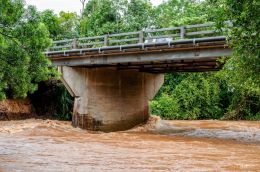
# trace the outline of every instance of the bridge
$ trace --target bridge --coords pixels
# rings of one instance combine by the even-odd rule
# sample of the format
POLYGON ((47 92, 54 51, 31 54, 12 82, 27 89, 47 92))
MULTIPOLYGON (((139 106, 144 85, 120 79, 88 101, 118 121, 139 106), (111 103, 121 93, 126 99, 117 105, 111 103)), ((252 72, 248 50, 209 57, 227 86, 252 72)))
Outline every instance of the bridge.
POLYGON ((72 122, 73 126, 91 130, 115 131, 128 129, 147 120, 149 115, 148 101, 152 99, 161 87, 164 81, 164 73, 173 72, 199 72, 216 71, 221 69, 223 65, 217 60, 221 57, 226 57, 230 56, 232 52, 228 45, 226 38, 223 34, 224 29, 217 31, 214 23, 200 24, 169 28, 142 30, 138 32, 133 32, 113 34, 106 34, 108 35, 54 41, 52 46, 44 53, 59 70, 62 74, 62 81, 70 93, 75 98, 72 122))

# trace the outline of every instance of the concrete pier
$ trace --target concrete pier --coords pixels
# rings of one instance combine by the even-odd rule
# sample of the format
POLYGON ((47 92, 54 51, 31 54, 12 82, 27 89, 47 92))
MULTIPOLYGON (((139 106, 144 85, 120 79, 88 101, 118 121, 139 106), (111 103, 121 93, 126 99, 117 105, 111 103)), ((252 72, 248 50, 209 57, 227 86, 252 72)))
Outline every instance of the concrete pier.
POLYGON ((115 68, 92 68, 70 67, 63 66, 58 68, 62 74, 62 80, 72 96, 75 97, 73 116, 73 121, 72 119, 73 126, 96 131, 117 131, 129 129, 147 120, 149 115, 148 101, 152 99, 164 82, 164 74, 152 74, 139 72, 138 70, 118 70, 115 68))

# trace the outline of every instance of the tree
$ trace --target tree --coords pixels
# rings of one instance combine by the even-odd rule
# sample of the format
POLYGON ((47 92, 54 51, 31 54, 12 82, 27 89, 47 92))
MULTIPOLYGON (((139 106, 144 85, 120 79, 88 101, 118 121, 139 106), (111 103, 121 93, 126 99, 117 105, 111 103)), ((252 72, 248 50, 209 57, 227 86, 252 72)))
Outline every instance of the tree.
POLYGON ((0 10, 0 60, 0 78, 1 82, 0 87, 0 98, 13 97, 26 97, 28 93, 31 93, 37 89, 37 83, 43 80, 47 80, 48 79, 56 74, 52 68, 49 68, 50 62, 42 53, 50 44, 49 33, 45 25, 41 22, 39 14, 34 7, 30 6, 25 10, 23 1, 19 0, 0 0, 1 5, 0 10))
POLYGON ((133 31, 138 31, 152 26, 153 22, 152 14, 153 10, 151 3, 147 0, 132 0, 128 2, 127 0, 118 0, 114 1, 110 0, 90 0, 86 5, 84 10, 83 19, 81 20, 80 29, 81 34, 85 36, 89 36, 109 34, 122 32, 133 31))
POLYGON ((196 1, 175 0, 171 0, 159 6, 156 10, 156 27, 166 27, 178 25, 198 23, 200 21, 213 21, 217 23, 217 27, 223 27, 223 22, 229 20, 233 22, 233 27, 227 29, 230 31, 227 36, 229 37, 231 46, 233 50, 233 56, 227 62, 222 70, 213 76, 218 78, 218 82, 212 79, 211 75, 186 74, 184 79, 182 75, 167 75, 165 85, 151 105, 153 112, 163 111, 167 118, 187 118, 192 117, 197 118, 206 117, 220 117, 226 114, 223 118, 234 119, 260 119, 260 67, 259 34, 260 2, 256 0, 243 0, 238 2, 234 0, 208 0, 200 2, 196 1), (203 89, 212 92, 212 96, 210 101, 206 101, 204 93, 199 91, 198 87, 203 87, 203 89), (174 105, 178 111, 167 110, 170 104, 174 105), (200 97, 204 99, 193 101, 197 97, 200 97), (207 85, 200 83, 210 83, 210 87, 206 87, 207 85), (208 111, 214 112, 216 116, 212 116, 214 113, 204 113, 208 111), (219 94, 215 94, 217 89, 219 94), (187 106, 192 102, 192 106, 187 106), (200 101, 205 103, 200 105, 200 101), (223 110, 219 111, 220 107, 223 110))
POLYGON ((128 3, 127 4, 126 8, 125 21, 125 26, 127 31, 138 31, 143 29, 150 28, 153 24, 153 20, 152 15, 153 11, 152 4, 147 0, 132 0, 128 3))
MULTIPOLYGON (((224 0, 225 4, 224 8, 226 17, 233 22, 233 26, 229 35, 231 41, 231 45, 233 50, 233 54, 232 58, 228 61, 222 74, 223 77, 228 81, 233 93, 232 103, 231 103, 228 115, 232 118, 244 118, 247 116, 260 116, 260 51, 259 46, 260 40, 260 36, 259 32, 260 28, 260 2, 257 0, 242 0, 238 2, 234 0, 224 0)), ((225 17, 219 17, 221 20, 225 19, 225 17)))
POLYGON ((208 20, 208 16, 207 13, 208 7, 204 5, 204 2, 202 2, 194 0, 170 0, 164 3, 163 3, 156 8, 155 11, 154 15, 155 19, 155 23, 156 27, 160 28, 161 27, 168 27, 185 25, 192 24, 202 23, 208 20))
MULTIPOLYGON (((216 74, 207 73, 203 74, 199 73, 190 73, 182 74, 179 73, 175 74, 167 74, 165 78, 165 83, 154 100, 151 103, 151 109, 152 113, 158 114, 167 119, 202 119, 219 118, 227 108, 222 103, 222 86, 226 86, 221 83, 222 79, 215 80, 216 74)), ((213 18, 209 12, 212 8, 207 7, 207 1, 205 2, 185 0, 170 0, 158 6, 155 10, 155 27, 168 27, 186 25, 206 22, 213 18)))
POLYGON ((84 0, 80 0, 80 1, 82 5, 81 13, 81 17, 83 17, 84 10, 85 8, 85 3, 88 1, 84 0))
POLYGON ((118 21, 120 21, 120 18, 118 18, 117 10, 115 4, 116 6, 116 2, 109 0, 90 0, 86 5, 83 16, 84 16, 81 22, 80 27, 81 34, 87 36, 91 36, 102 35, 110 33, 115 33, 121 29, 117 29, 120 27, 118 21))
POLYGON ((53 39, 60 39, 60 38, 62 34, 62 29, 61 24, 59 20, 59 17, 55 14, 54 13, 52 10, 46 10, 41 13, 41 19, 43 23, 44 23, 48 30, 50 34, 50 37, 53 39))
POLYGON ((66 39, 78 37, 79 34, 78 29, 79 23, 79 19, 76 13, 66 12, 61 11, 59 14, 60 15, 53 14, 55 13, 51 10, 46 10, 41 13, 41 18, 42 22, 46 25, 50 33, 50 37, 54 40, 66 39))
POLYGON ((195 74, 187 74, 167 75, 166 80, 167 83, 163 86, 162 91, 159 96, 155 97, 157 98, 151 102, 151 110, 153 114, 161 115, 163 117, 169 119, 210 119, 214 118, 215 119, 221 117, 223 113, 221 102, 220 91, 220 86, 221 84, 215 74, 209 74, 197 73, 195 74))
POLYGON ((58 17, 61 29, 62 27, 61 33, 62 37, 61 39, 75 38, 78 37, 79 33, 78 31, 79 23, 79 19, 76 13, 67 12, 63 12, 63 11, 59 13, 59 19, 58 17))

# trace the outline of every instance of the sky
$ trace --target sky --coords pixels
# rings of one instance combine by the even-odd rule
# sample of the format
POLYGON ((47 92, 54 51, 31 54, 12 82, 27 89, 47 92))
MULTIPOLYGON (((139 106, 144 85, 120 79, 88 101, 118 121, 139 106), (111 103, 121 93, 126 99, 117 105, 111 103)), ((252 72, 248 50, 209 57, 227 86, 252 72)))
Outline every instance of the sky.
MULTIPOLYGON (((81 0, 25 0, 27 5, 34 5, 36 6, 38 10, 42 11, 46 9, 52 9, 57 15, 60 11, 71 12, 76 12, 79 14, 82 7, 80 1, 81 0)), ((150 1, 154 4, 152 5, 157 5, 161 3, 164 0, 152 0, 150 1)))

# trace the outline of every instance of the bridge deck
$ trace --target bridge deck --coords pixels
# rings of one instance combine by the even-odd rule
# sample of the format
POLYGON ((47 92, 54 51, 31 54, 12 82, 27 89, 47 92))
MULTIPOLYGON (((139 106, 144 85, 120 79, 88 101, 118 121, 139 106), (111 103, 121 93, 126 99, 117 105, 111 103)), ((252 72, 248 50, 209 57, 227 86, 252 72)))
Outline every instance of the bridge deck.
POLYGON ((54 46, 50 48, 50 51, 44 53, 50 58, 54 65, 59 66, 79 66, 88 68, 99 67, 114 67, 119 70, 134 69, 144 72, 160 73, 171 72, 194 72, 215 71, 221 69, 222 65, 217 60, 219 57, 232 55, 225 36, 216 36, 220 33, 213 32, 212 30, 208 31, 207 30, 187 32, 187 28, 192 28, 190 29, 213 26, 211 24, 203 24, 198 26, 198 25, 175 28, 160 29, 147 31, 149 33, 155 33, 163 31, 179 31, 179 34, 175 34, 175 36, 164 35, 154 36, 149 35, 153 42, 149 41, 144 32, 135 32, 102 36, 98 37, 82 38, 75 40, 70 40, 56 41, 54 46), (103 39, 102 46, 96 46, 101 42, 94 42, 82 43, 81 40, 92 40, 103 39), (134 37, 125 37, 133 34, 135 35, 138 33, 138 38, 134 37), (112 40, 113 36, 121 36, 120 39, 112 40), (164 38, 167 38, 158 42, 157 40, 164 38), (126 41, 131 42, 131 44, 124 43, 126 41))

